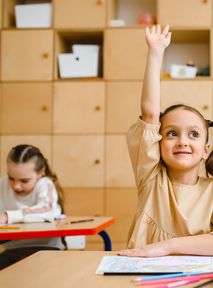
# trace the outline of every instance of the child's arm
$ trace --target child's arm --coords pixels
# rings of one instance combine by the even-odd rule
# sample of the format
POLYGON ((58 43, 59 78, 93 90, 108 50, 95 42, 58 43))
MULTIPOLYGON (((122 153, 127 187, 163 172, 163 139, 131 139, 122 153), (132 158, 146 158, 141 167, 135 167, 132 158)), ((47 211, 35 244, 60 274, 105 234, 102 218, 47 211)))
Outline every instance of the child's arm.
POLYGON ((3 212, 1 213, 0 214, 0 224, 6 224, 8 220, 7 213, 3 212))
POLYGON ((159 123, 160 107, 160 79, 161 65, 165 48, 170 44, 171 36, 171 32, 169 32, 169 27, 167 24, 161 32, 161 25, 157 25, 150 28, 146 27, 145 34, 149 50, 148 49, 147 61, 146 65, 144 78, 142 95, 141 104, 141 110, 142 118, 145 122, 150 123, 157 124, 159 123))
POLYGON ((61 214, 61 210, 57 202, 58 196, 54 185, 51 181, 46 179, 47 178, 42 178, 37 184, 34 192, 35 194, 35 202, 27 207, 21 209, 17 207, 17 210, 8 210, 6 211, 8 219, 6 223, 12 224, 10 223, 29 222, 35 222, 52 221, 56 218, 61 214))
POLYGON ((135 257, 153 257, 164 256, 172 254, 198 255, 204 255, 213 256, 213 234, 204 234, 202 235, 190 236, 184 237, 180 237, 167 240, 147 245, 145 245, 140 249, 138 248, 126 250, 123 250, 118 253, 119 255, 135 257))

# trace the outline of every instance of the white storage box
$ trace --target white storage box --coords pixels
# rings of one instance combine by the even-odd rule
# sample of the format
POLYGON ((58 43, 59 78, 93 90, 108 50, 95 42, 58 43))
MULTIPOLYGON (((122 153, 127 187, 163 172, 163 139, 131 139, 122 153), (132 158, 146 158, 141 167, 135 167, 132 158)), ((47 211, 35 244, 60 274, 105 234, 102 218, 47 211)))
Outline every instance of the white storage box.
POLYGON ((43 4, 30 4, 16 5, 15 8, 16 28, 46 28, 51 27, 52 21, 52 4, 50 3, 45 3, 43 4))
POLYGON ((196 76, 197 71, 197 67, 193 67, 185 65, 171 65, 171 70, 170 74, 172 78, 195 78, 196 76))
POLYGON ((58 55, 59 65, 59 73, 61 78, 84 77, 97 77, 98 75, 99 59, 99 46, 97 45, 73 45, 73 53, 62 53, 58 55))
POLYGON ((72 50, 74 54, 77 53, 81 54, 90 53, 94 53, 98 54, 99 52, 99 45, 94 45, 86 44, 88 45, 82 44, 75 44, 73 45, 72 46, 72 50))

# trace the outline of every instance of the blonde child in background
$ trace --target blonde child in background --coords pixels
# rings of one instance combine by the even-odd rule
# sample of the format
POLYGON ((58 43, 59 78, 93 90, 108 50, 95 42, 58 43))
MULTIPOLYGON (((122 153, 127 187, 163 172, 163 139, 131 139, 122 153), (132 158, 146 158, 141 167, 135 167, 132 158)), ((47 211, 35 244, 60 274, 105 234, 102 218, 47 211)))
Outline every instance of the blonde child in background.
MULTIPOLYGON (((63 206, 63 191, 58 182, 57 177, 51 170, 47 161, 39 149, 31 145, 19 145, 13 148, 12 148, 7 157, 7 175, 2 177, 0 180, 0 224, 9 224, 23 222, 37 222, 52 221, 56 218, 60 217, 63 206)), ((2 244, 5 251, 0 254, 0 269, 4 268, 9 265, 37 251, 44 249, 65 249, 60 238, 38 238, 36 239, 31 239, 7 241, 2 244)))
POLYGON ((160 24, 151 28, 147 27, 145 33, 148 46, 148 53, 141 102, 141 116, 128 132, 127 139, 130 156, 134 171, 138 192, 138 206, 134 221, 130 232, 129 249, 120 251, 119 255, 152 257, 173 254, 213 255, 213 202, 213 153, 210 149, 209 140, 209 128, 213 122, 205 120, 201 114, 194 108, 184 105, 175 105, 168 108, 164 113, 160 113, 160 70, 165 49, 169 46, 171 38, 168 25, 161 29, 160 24), (206 175, 200 176, 201 163, 205 163, 206 175))

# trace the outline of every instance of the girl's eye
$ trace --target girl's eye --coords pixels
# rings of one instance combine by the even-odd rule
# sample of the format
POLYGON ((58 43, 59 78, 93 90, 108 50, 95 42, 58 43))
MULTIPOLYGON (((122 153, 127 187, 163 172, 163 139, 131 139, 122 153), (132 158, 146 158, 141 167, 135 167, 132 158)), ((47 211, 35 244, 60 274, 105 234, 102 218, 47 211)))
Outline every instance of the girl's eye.
POLYGON ((8 177, 9 181, 14 181, 14 179, 12 177, 8 177))
POLYGON ((172 130, 173 131, 169 131, 167 134, 168 137, 173 137, 177 136, 177 135, 176 131, 172 130))
POLYGON ((196 131, 190 131, 189 135, 191 139, 192 138, 198 138, 199 137, 199 133, 196 131))
POLYGON ((28 179, 24 180, 26 179, 20 181, 24 184, 25 184, 29 182, 29 180, 28 179))

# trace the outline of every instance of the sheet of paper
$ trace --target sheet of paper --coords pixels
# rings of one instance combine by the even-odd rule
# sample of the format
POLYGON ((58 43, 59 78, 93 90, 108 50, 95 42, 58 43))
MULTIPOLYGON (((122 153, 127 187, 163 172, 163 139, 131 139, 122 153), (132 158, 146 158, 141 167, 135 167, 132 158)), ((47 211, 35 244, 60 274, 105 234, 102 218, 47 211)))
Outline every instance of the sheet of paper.
POLYGON ((135 257, 115 256, 104 256, 101 261, 96 271, 96 274, 113 273, 123 273, 127 274, 140 273, 158 273, 181 272, 213 272, 213 257, 205 256, 168 256, 152 258, 135 257))

